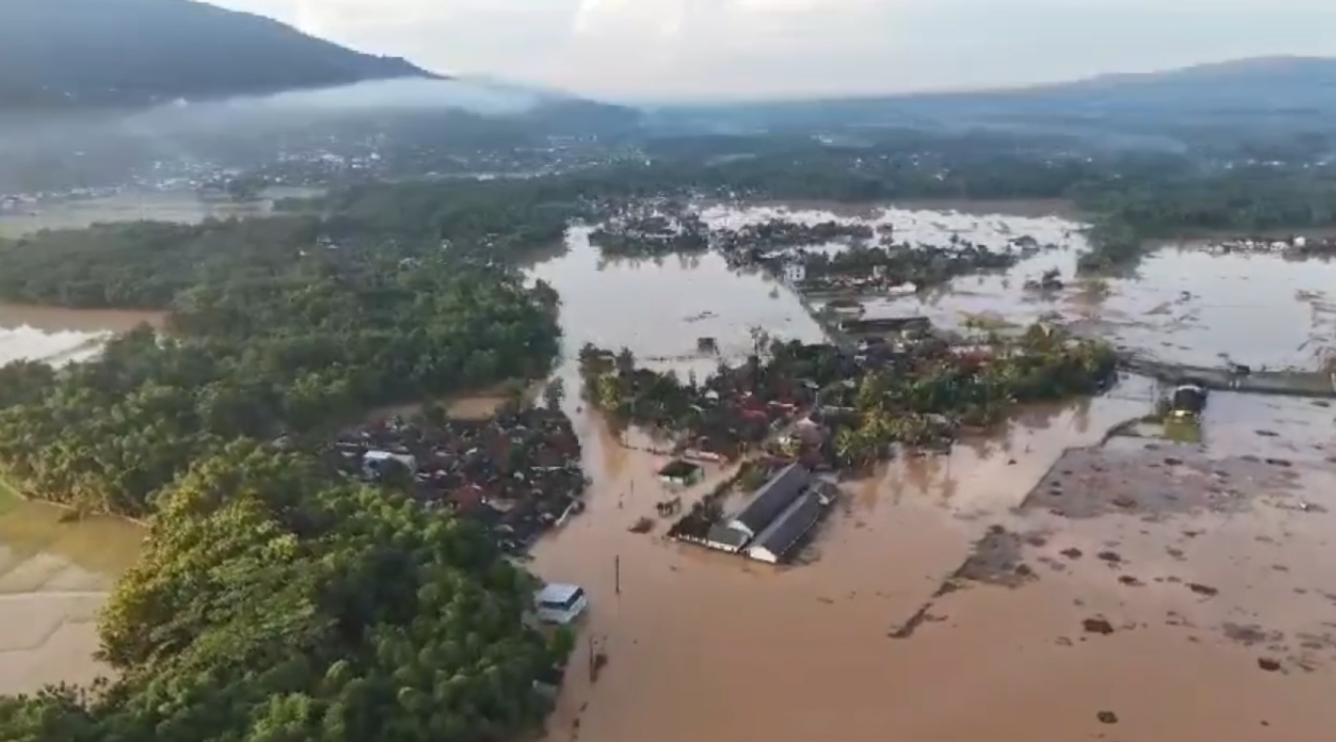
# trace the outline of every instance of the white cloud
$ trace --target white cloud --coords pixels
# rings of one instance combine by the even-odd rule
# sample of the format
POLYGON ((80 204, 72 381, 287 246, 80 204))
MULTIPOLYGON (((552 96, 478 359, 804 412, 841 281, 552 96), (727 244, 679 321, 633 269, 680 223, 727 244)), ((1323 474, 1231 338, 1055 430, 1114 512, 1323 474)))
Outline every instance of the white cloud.
POLYGON ((1210 60, 1268 54, 1336 54, 1336 3, 1331 0, 828 0, 214 0, 220 4, 271 15, 312 32, 367 51, 404 56, 435 70, 490 74, 538 82, 598 95, 633 96, 781 95, 788 93, 839 93, 995 85, 1079 77, 1101 72, 1157 69, 1210 60))

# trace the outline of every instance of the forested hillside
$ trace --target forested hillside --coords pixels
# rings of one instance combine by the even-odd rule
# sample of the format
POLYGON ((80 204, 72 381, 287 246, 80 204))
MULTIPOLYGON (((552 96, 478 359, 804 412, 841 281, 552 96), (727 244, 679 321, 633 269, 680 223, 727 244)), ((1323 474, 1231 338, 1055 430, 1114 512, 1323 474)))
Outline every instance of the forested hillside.
POLYGON ((6 0, 0 4, 0 106, 7 109, 97 106, 136 106, 179 99, 202 99, 342 85, 368 80, 429 76, 404 60, 362 54, 301 33, 286 25, 258 16, 226 10, 191 0, 6 0))

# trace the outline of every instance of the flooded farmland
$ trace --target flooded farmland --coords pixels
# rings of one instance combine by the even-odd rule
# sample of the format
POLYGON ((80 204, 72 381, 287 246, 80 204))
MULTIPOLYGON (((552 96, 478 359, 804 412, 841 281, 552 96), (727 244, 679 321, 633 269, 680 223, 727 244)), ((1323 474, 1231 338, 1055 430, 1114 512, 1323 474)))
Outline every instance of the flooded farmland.
POLYGON ((243 203, 201 200, 192 191, 129 192, 106 196, 25 205, 21 208, 0 210, 0 236, 12 237, 45 229, 80 229, 96 223, 147 220, 188 223, 196 223, 212 217, 220 219, 261 215, 271 211, 275 200, 285 198, 306 198, 318 195, 321 191, 316 189, 289 187, 277 187, 266 190, 262 199, 243 203))
MULTIPOLYGON (((1112 427, 1147 413, 1156 392, 1150 381, 1128 378, 1107 396, 1065 407, 1025 410, 1002 434, 958 445, 949 456, 893 462, 865 481, 849 483, 843 505, 796 567, 776 569, 667 542, 664 521, 646 536, 627 530, 667 495, 652 474, 663 458, 625 447, 569 399, 595 483, 587 512, 536 548, 536 569, 547 578, 583 583, 596 600, 584 637, 608 662, 593 679, 581 659, 573 664, 548 739, 593 741, 755 738, 794 740, 1314 739, 1336 720, 1327 698, 1336 685, 1336 569, 1328 567, 1336 475, 1333 411, 1310 401, 1213 394, 1199 444, 1107 436, 1112 427), (1088 505, 1147 489, 1165 496, 1126 499, 1094 513, 1088 505), (1071 506, 1052 505, 1055 476, 1071 506)), ((1259 365, 1312 365, 1331 344, 1324 292, 1336 286, 1328 264, 1290 264, 1276 258, 1164 251, 1144 263, 1139 280, 1113 280, 1096 291, 1081 283, 1042 296, 1023 290, 1024 279, 1055 266, 1068 279, 1082 241, 1075 225, 1053 218, 887 212, 899 238, 942 244, 954 231, 984 244, 1025 233, 1058 246, 1001 275, 959 280, 950 290, 884 303, 884 314, 924 313, 949 326, 986 312, 1022 323, 1055 312, 1123 345, 1177 360, 1216 364, 1221 353, 1259 365)), ((731 280, 715 258, 604 264, 577 232, 567 254, 534 270, 563 294, 568 357, 584 342, 631 348, 639 358, 702 374, 714 360, 688 360, 697 336, 717 336, 724 357, 746 352, 749 325, 761 323, 776 336, 812 339, 818 332, 791 294, 752 274, 731 280)), ((761 219, 773 211, 706 213, 711 220, 761 219)), ((716 469, 684 499, 689 502, 729 473, 716 469)), ((818 221, 829 213, 785 213, 786 218, 818 221)), ((569 360, 562 369, 570 389, 575 376, 569 360)))
MULTIPOLYGON (((95 624, 97 613, 117 576, 136 558, 142 534, 137 526, 111 519, 66 523, 62 518, 64 511, 49 505, 25 501, 0 481, 0 624, 5 630, 0 642, 0 695, 34 691, 49 683, 91 681, 104 671, 92 656, 98 645, 95 624)), ((153 313, 62 310, 0 304, 0 364, 20 360, 42 360, 56 365, 93 356, 113 333, 129 330, 141 322, 160 324, 161 316, 153 313)))
MULTIPOLYGON (((822 332, 793 292, 763 274, 733 272, 717 254, 649 261, 603 261, 584 229, 572 229, 565 252, 531 269, 561 293, 565 351, 559 370, 593 484, 587 511, 535 546, 533 568, 546 578, 583 584, 595 602, 581 638, 609 659, 594 680, 578 651, 548 730, 550 742, 661 742, 764 738, 775 742, 921 740, 976 742, 984 740, 1320 739, 1336 722, 1336 569, 1328 541, 1336 530, 1336 410, 1310 401, 1213 393, 1199 444, 1108 435, 1112 427, 1147 413, 1156 390, 1149 381, 1128 377, 1108 395, 1071 405, 1026 409, 994 437, 964 441, 947 456, 893 462, 854 482, 797 567, 774 568, 667 542, 665 520, 644 536, 627 530, 666 495, 653 473, 663 458, 624 446, 580 400, 575 354, 583 343, 630 348, 645 365, 705 375, 719 360, 696 354, 697 338, 716 337, 723 358, 735 362, 751 348, 753 326, 782 338, 818 340, 822 332)), ((949 290, 881 302, 875 314, 923 313, 948 327, 985 314, 1020 323, 1053 313, 1128 347, 1173 360, 1215 364, 1223 353, 1243 364, 1312 366, 1332 347, 1336 274, 1329 264, 1167 249, 1145 261, 1138 279, 1116 279, 1100 285, 1069 281, 1082 240, 1077 225, 1056 217, 1003 215, 894 210, 869 217, 895 226, 898 239, 946 244, 952 234, 998 246, 1021 234, 1056 245, 1004 274, 960 279, 949 290), (1026 291, 1024 281, 1054 267, 1070 282, 1057 292, 1026 291)), ((66 536, 76 528, 13 505, 0 515, 0 620, 21 628, 4 647, 0 692, 27 689, 47 679, 90 677, 91 618, 110 579, 133 551, 137 534, 66 536)), ((0 325, 45 335, 100 329, 16 313, 0 309, 0 325)), ((713 222, 762 219, 776 211, 713 208, 705 214, 713 222)), ((710 466, 706 480, 684 495, 688 503, 731 472, 710 466)), ((783 216, 816 221, 833 215, 809 210, 783 216)))
MULTIPOLYGON (((264 199, 249 203, 204 202, 191 192, 131 193, 26 206, 21 209, 0 210, 0 237, 13 237, 43 229, 84 228, 95 223, 149 220, 195 223, 210 217, 220 218, 253 216, 271 211, 274 198, 307 197, 320 193, 311 189, 277 188, 266 191, 264 199)), ((22 359, 59 363, 82 359, 94 354, 109 334, 128 330, 142 322, 161 327, 164 315, 157 312, 82 310, 23 306, 0 303, 0 364, 22 359)))
POLYGON ((0 640, 0 695, 36 691, 47 683, 92 681, 105 669, 92 658, 98 646, 95 623, 97 614, 117 576, 136 559, 143 532, 138 527, 119 520, 99 519, 73 523, 63 522, 60 508, 23 501, 0 483, 0 625, 5 629, 0 640))

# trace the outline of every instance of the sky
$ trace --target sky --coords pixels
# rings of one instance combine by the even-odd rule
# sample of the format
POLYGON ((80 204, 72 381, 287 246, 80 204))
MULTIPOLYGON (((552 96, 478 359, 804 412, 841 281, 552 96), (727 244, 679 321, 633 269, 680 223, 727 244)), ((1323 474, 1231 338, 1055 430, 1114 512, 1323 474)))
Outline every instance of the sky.
POLYGON ((1336 0, 210 0, 216 4, 266 15, 362 51, 403 57, 434 72, 488 76, 551 87, 599 98, 624 101, 748 99, 984 88, 1073 79, 1104 73, 1149 71, 1252 56, 1289 55, 1336 56, 1336 0))

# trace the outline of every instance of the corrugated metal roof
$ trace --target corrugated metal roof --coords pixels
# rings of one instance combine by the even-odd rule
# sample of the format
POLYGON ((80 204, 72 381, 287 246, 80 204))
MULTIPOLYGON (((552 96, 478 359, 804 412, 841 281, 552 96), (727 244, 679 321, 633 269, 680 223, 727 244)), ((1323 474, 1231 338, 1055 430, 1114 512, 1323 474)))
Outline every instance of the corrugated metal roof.
POLYGON ((823 507, 816 493, 808 493, 793 503, 760 534, 756 538, 748 548, 749 553, 762 548, 771 554, 778 560, 783 560, 798 543, 815 525, 822 515, 823 507))
POLYGON ((793 463, 783 469, 758 489, 751 500, 746 504, 730 522, 732 527, 745 531, 754 536, 762 531, 787 508, 791 505, 808 486, 811 480, 811 472, 799 463, 793 463))
POLYGON ((723 524, 716 524, 709 529, 706 539, 712 546, 726 550, 737 551, 746 545, 750 538, 749 534, 723 524))

